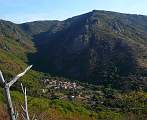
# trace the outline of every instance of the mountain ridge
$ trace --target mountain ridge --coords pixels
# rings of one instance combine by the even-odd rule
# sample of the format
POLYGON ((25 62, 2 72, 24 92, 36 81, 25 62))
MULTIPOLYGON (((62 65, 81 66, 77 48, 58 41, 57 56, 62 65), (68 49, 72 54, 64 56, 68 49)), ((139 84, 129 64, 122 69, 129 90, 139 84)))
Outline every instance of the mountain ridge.
MULTIPOLYGON (((63 21, 59 21, 55 20, 51 21, 39 21, 31 22, 20 24, 13 24, 16 28, 15 33, 20 33, 20 35, 24 41, 29 40, 36 50, 36 52, 30 53, 27 54, 28 63, 34 64, 34 70, 49 73, 56 75, 60 75, 74 79, 78 79, 84 82, 88 82, 96 84, 110 84, 115 85, 115 81, 119 87, 124 82, 122 78, 126 77, 128 82, 129 75, 136 76, 137 80, 132 81, 136 84, 140 82, 137 77, 139 76, 143 76, 142 84, 145 85, 147 62, 146 58, 147 54, 146 50, 147 48, 147 22, 147 16, 130 14, 126 14, 108 11, 102 11, 94 10, 91 12, 87 13, 70 18, 63 21)), ((19 40, 17 35, 13 38, 19 40)), ((12 38, 11 33, 7 32, 9 33, 12 38)))
POLYGON ((105 83, 112 83, 105 79, 105 75, 110 77, 112 73, 107 71, 114 71, 116 70, 114 68, 119 66, 118 70, 118 76, 124 72, 129 71, 128 68, 131 68, 132 70, 125 75, 131 74, 131 71, 133 72, 137 71, 137 67, 141 68, 141 64, 145 65, 147 63, 143 63, 144 58, 140 58, 146 56, 146 52, 145 51, 147 42, 144 40, 147 38, 146 29, 147 24, 145 22, 147 19, 147 17, 138 15, 132 15, 113 12, 103 11, 93 11, 88 13, 73 17, 68 19, 64 21, 58 21, 51 30, 46 31, 40 34, 36 35, 34 40, 39 49, 39 51, 36 58, 37 58, 38 62, 36 65, 39 64, 38 70, 41 68, 45 73, 47 71, 54 74, 64 75, 71 78, 78 79, 95 79, 99 78, 103 80, 99 83, 103 83, 103 81, 108 81, 105 83), (102 66, 99 68, 99 64, 107 64, 109 67, 102 66), (127 60, 120 65, 121 59, 127 60), (99 51, 101 53, 104 52, 101 56, 98 56, 99 51), (104 51, 103 50, 105 47, 109 50, 104 51), (121 54, 123 54, 123 58, 119 58, 121 54), (111 56, 112 61, 110 59, 110 54, 115 54, 111 56), (115 61, 116 57, 120 62, 115 61), (102 75, 95 77, 94 76, 98 74, 102 75), (90 55, 94 55, 90 59, 90 55), (91 72, 93 73, 92 77, 90 74, 91 72), (112 65, 108 64, 109 62, 113 64, 112 65), (126 64, 125 70, 123 68, 126 64), (91 68, 94 72, 90 71, 91 68), (97 47, 101 45, 101 48, 97 47), (106 61, 103 63, 100 61, 106 61), (101 68, 99 72, 97 70, 101 68), (100 57, 105 57, 103 58, 100 59, 100 57), (109 58, 109 60, 104 60, 109 58), (144 54, 143 56, 140 54, 144 54), (97 60, 99 59, 99 63, 97 60), (43 63, 41 65, 39 63, 43 63), (83 76, 87 75, 87 77, 83 76))

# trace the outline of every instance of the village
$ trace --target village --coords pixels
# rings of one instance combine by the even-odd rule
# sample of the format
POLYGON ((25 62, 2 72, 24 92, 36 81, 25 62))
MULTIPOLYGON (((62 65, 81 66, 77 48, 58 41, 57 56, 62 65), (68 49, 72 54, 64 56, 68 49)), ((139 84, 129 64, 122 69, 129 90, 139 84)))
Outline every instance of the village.
POLYGON ((84 99, 88 99, 90 98, 90 94, 85 94, 86 91, 84 89, 86 88, 80 85, 75 82, 73 82, 61 80, 57 79, 59 80, 53 79, 45 79, 44 78, 43 83, 45 87, 46 88, 42 89, 42 92, 47 95, 49 96, 46 96, 50 98, 65 99, 73 99, 71 100, 79 99, 83 100, 84 99))
POLYGON ((70 82, 59 80, 55 80, 45 79, 43 82, 47 89, 48 88, 61 89, 66 89, 64 90, 69 89, 67 90, 72 89, 78 89, 82 88, 82 86, 78 86, 75 82, 70 82))

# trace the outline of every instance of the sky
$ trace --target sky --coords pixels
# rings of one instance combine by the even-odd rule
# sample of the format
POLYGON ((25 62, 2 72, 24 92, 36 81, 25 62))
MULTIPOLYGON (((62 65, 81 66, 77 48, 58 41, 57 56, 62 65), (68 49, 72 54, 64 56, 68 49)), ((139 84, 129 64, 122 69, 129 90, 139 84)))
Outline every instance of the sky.
POLYGON ((11 21, 16 23, 20 23, 32 21, 41 20, 64 20, 71 17, 85 13, 89 12, 93 10, 103 10, 119 12, 123 13, 138 14, 147 15, 147 9, 146 4, 147 6, 147 0, 0 0, 0 19, 11 21))

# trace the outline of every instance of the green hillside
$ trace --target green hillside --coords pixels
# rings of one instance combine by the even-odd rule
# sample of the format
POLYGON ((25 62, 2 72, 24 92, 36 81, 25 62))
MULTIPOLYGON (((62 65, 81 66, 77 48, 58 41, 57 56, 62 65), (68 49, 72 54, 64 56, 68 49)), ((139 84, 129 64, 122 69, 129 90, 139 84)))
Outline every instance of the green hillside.
MULTIPOLYGON (((14 24, 10 22, 4 21, 0 21, 0 35, 1 33, 0 40, 0 70, 3 72, 5 79, 9 81, 11 79, 17 74, 23 71, 28 65, 28 59, 27 55, 30 53, 34 53, 36 51, 35 48, 32 43, 30 37, 29 37, 25 34, 14 24)), ((41 86, 39 81, 41 76, 44 74, 33 71, 32 71, 28 73, 21 82, 24 82, 30 88, 30 92, 32 90, 37 90, 37 86, 39 89, 41 86)))

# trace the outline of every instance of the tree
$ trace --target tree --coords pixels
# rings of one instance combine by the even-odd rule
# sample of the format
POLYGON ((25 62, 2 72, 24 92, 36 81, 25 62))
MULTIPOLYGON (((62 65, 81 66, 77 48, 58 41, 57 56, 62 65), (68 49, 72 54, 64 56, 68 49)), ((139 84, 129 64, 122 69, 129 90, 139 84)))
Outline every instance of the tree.
MULTIPOLYGON (((16 111, 14 111, 14 110, 11 98, 10 92, 10 88, 20 77, 24 76, 27 71, 31 69, 32 65, 29 66, 24 70, 25 71, 17 75, 9 82, 6 81, 3 76, 2 72, 0 70, 0 82, 2 87, 4 91, 5 99, 6 99, 8 112, 10 116, 10 120, 16 120, 18 115, 16 111)), ((25 90, 22 91, 24 91, 25 99, 25 103, 27 104, 26 89, 25 87, 25 90)), ((27 105, 26 105, 24 110, 27 110, 27 105)), ((29 116, 28 119, 26 116, 26 120, 29 120, 29 116)), ((29 111, 25 112, 28 113, 28 112, 29 111)))

